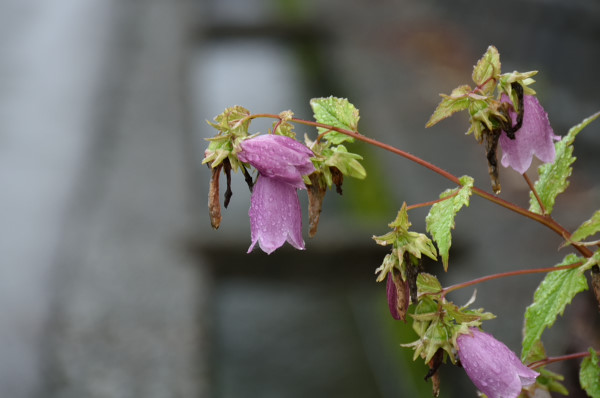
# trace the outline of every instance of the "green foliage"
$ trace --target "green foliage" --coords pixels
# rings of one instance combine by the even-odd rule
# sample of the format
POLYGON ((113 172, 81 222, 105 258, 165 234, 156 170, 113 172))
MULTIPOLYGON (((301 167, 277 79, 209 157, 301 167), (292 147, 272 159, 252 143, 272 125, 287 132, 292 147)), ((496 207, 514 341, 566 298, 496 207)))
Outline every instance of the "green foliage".
POLYGON ((580 225, 577 229, 572 235, 570 240, 574 242, 579 242, 583 240, 589 236, 593 235, 600 231, 600 210, 597 210, 591 218, 580 225))
POLYGON ((451 116, 452 114, 466 109, 469 107, 470 101, 468 94, 471 90, 471 87, 467 85, 456 87, 449 96, 441 94, 443 98, 442 100, 433 113, 426 125, 426 127, 430 127, 436 124, 440 121, 451 116))
MULTIPOLYGON (((349 130, 354 132, 358 132, 359 111, 347 99, 332 97, 324 98, 315 98, 309 101, 314 113, 314 117, 317 122, 344 129, 349 130)), ((351 137, 331 130, 324 138, 328 141, 335 145, 345 142, 352 142, 355 140, 351 137)), ((329 131, 328 129, 319 127, 318 129, 319 133, 323 133, 329 131)))
POLYGON ((524 95, 534 95, 537 93, 528 86, 536 81, 531 78, 539 72, 535 71, 532 71, 521 73, 515 71, 513 72, 501 75, 498 85, 499 91, 506 93, 509 97, 516 111, 518 111, 518 99, 516 93, 512 88, 512 83, 518 83, 522 86, 524 95))
MULTIPOLYGON (((585 119, 579 124, 571 128, 568 133, 559 141, 555 143, 556 155, 554 163, 547 163, 542 165, 538 168, 539 178, 535 184, 535 188, 543 204, 548 215, 552 212, 556 198, 559 194, 565 191, 569 184, 568 179, 572 173, 572 165, 576 159, 573 155, 573 144, 576 136, 590 123, 600 116, 599 112, 585 119)), ((530 192, 530 205, 529 210, 535 213, 542 214, 541 209, 533 192, 530 192)))
POLYGON ((478 61, 473 69, 472 78, 476 85, 473 89, 468 85, 462 85, 454 89, 450 96, 442 95, 443 98, 427 122, 426 127, 430 127, 459 111, 468 110, 470 126, 466 134, 473 134, 476 140, 481 143, 484 136, 484 131, 500 127, 500 120, 506 120, 506 110, 502 106, 499 100, 503 92, 511 98, 514 106, 518 106, 517 94, 512 89, 511 83, 519 83, 523 88, 525 94, 534 95, 535 91, 528 86, 535 82, 532 78, 538 71, 532 71, 523 73, 515 72, 500 75, 501 65, 499 51, 493 46, 489 46, 484 55, 478 61))
POLYGON ((433 275, 426 273, 420 273, 417 278, 417 285, 419 293, 441 293, 442 287, 438 279, 433 275))
POLYGON ((273 127, 271 133, 274 134, 286 136, 292 138, 296 138, 294 130, 294 125, 290 121, 293 117, 293 113, 291 110, 287 110, 280 113, 279 115, 280 119, 273 122, 273 127))
POLYGON ((466 306, 460 307, 442 297, 442 290, 441 285, 435 276, 427 273, 420 273, 417 278, 417 287, 421 298, 415 309, 414 313, 410 315, 413 320, 413 328, 420 338, 412 343, 402 345, 415 349, 414 359, 421 356, 427 363, 439 349, 444 350, 452 362, 455 363, 456 339, 460 334, 468 333, 469 327, 480 326, 483 320, 488 320, 496 317, 490 313, 484 313, 482 309, 469 310, 466 306))
MULTIPOLYGON (((540 388, 547 391, 557 392, 563 395, 568 395, 568 391, 561 382, 564 380, 564 376, 546 369, 544 366, 536 370, 541 374, 536 380, 535 387, 529 387, 528 391, 534 390, 540 388)), ((547 357, 546 351, 541 340, 537 340, 533 345, 526 358, 523 362, 526 363, 531 363, 546 359, 547 357)))
POLYGON ((474 68, 472 76, 473 81, 478 85, 483 93, 487 95, 492 94, 495 88, 495 83, 499 77, 501 69, 500 56, 498 50, 493 46, 489 46, 486 52, 483 56, 477 63, 474 68), (485 84, 491 81, 493 81, 493 84, 485 84))
POLYGON ((581 272, 586 271, 590 269, 594 266, 600 264, 600 248, 593 253, 591 257, 589 257, 585 263, 581 266, 581 272))
POLYGON ((590 356, 586 358, 582 361, 579 376, 580 383, 582 387, 591 398, 600 398, 600 366, 598 356, 594 349, 589 348, 590 356))
POLYGON ((248 130, 250 123, 250 111, 243 107, 239 106, 235 106, 226 109, 223 113, 215 117, 215 123, 207 121, 209 125, 218 130, 217 135, 208 139, 209 145, 206 151, 202 164, 209 163, 211 167, 215 167, 222 163, 228 157, 234 172, 239 168, 240 163, 236 156, 233 154, 236 143, 241 138, 248 137, 248 130))
POLYGON ((404 259, 404 254, 407 253, 416 258, 421 260, 423 254, 432 259, 437 261, 437 252, 431 240, 425 235, 420 233, 409 231, 411 224, 408 218, 406 203, 404 203, 395 220, 387 225, 393 230, 381 236, 372 236, 376 243, 383 246, 389 245, 393 245, 392 253, 385 258, 383 264, 375 271, 378 275, 377 280, 379 282, 383 281, 391 270, 396 267, 401 271, 404 279, 406 265, 404 259))
POLYGON ((455 217, 458 212, 465 204, 468 207, 474 181, 472 177, 466 176, 460 177, 461 187, 447 190, 440 195, 440 199, 446 199, 437 203, 432 206, 429 213, 426 218, 426 224, 427 230, 432 236, 438 247, 439 252, 442 258, 444 270, 448 268, 449 251, 451 244, 451 231, 455 226, 455 217))
POLYGON ((540 374, 536 380, 536 384, 546 390, 552 392, 556 392, 566 396, 570 395, 566 387, 560 382, 564 381, 564 376, 557 373, 550 371, 544 367, 538 370, 540 374))
POLYGON ((338 145, 329 151, 328 156, 324 163, 326 166, 335 167, 341 171, 343 175, 361 179, 366 178, 366 171, 358 160, 362 160, 362 156, 357 154, 348 152, 346 148, 342 145, 338 145))
MULTIPOLYGON (((359 161, 364 157, 348 151, 342 143, 346 142, 353 143, 355 138, 326 128, 318 127, 319 134, 327 133, 319 140, 313 142, 306 138, 306 143, 313 151, 315 155, 313 162, 318 173, 322 174, 324 180, 329 188, 334 183, 331 168, 337 168, 343 175, 360 179, 365 179, 367 172, 359 161)), ((324 98, 315 98, 310 101, 315 120, 320 123, 354 132, 358 132, 359 111, 347 99, 332 97, 324 98)))
MULTIPOLYGON (((540 338, 545 328, 553 325, 558 314, 562 315, 567 304, 569 304, 575 295, 580 292, 589 289, 585 275, 577 268, 549 272, 536 290, 533 303, 526 309, 523 345, 521 357, 524 359, 528 358, 531 351, 536 343, 540 338)), ((558 266, 568 265, 584 261, 584 259, 573 254, 568 254, 558 266)))

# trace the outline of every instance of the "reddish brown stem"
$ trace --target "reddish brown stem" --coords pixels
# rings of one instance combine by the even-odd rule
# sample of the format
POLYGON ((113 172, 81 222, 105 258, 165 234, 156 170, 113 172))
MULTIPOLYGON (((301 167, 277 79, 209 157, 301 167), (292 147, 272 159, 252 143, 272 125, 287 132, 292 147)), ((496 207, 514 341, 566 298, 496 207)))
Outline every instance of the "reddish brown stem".
POLYGON ((535 186, 529 178, 526 173, 523 173, 523 176, 531 191, 534 195, 539 205, 543 215, 547 214, 545 207, 537 191, 535 188, 535 186))
POLYGON ((419 203, 413 205, 407 206, 407 210, 409 210, 435 205, 433 204, 439 203, 454 197, 460 192, 458 189, 457 191, 446 197, 431 201, 427 202, 419 203))
POLYGON ((571 354, 560 356, 553 357, 549 357, 539 361, 536 361, 528 365, 529 368, 534 369, 553 363, 568 360, 587 357, 590 356, 590 353, 586 351, 587 352, 582 352, 571 354))
POLYGON ((446 288, 442 289, 442 297, 445 297, 449 293, 456 290, 488 281, 506 277, 524 275, 538 273, 545 273, 580 267, 584 263, 581 261, 575 263, 562 266, 520 270, 506 272, 489 275, 471 280, 469 281, 453 285, 446 288))

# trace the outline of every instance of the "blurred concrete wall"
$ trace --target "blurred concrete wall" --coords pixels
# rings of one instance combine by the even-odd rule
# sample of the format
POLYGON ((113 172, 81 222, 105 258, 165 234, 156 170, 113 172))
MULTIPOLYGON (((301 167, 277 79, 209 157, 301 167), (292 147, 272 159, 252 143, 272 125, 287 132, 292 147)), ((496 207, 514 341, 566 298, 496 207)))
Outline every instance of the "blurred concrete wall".
POLYGON ((202 348, 197 316, 201 311, 202 280, 185 249, 190 226, 189 188, 192 184, 181 94, 189 4, 181 1, 19 1, 0 2, 3 50, 1 58, 0 181, 4 187, 0 196, 1 231, 0 320, 0 390, 3 397, 134 397, 203 396, 204 381, 198 358, 202 348))

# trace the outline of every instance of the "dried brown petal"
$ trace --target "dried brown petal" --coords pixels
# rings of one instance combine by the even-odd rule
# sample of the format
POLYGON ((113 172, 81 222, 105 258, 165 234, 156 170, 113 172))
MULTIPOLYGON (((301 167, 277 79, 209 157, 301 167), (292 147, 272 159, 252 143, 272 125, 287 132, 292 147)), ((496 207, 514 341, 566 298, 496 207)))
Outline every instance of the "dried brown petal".
POLYGON ((487 130, 487 128, 484 132, 484 136, 486 151, 486 155, 488 162, 488 169, 491 180, 492 186, 494 193, 499 194, 501 190, 501 186, 499 180, 498 172, 497 151, 498 143, 501 132, 499 129, 487 130))
POLYGON ((344 177, 342 172, 336 167, 330 167, 330 171, 332 175, 332 179, 334 184, 336 187, 336 192, 340 195, 342 195, 343 191, 342 190, 343 179, 344 177))
POLYGON ((592 284, 595 296, 597 300, 599 309, 600 309, 600 271, 598 270, 598 266, 596 266, 592 269, 591 276, 592 284))
POLYGON ((417 303, 418 299, 417 294, 418 294, 417 283, 417 278, 419 273, 423 272, 422 259, 417 259, 418 262, 415 264, 412 260, 413 257, 408 252, 404 252, 404 260, 406 264, 406 276, 409 289, 410 293, 410 297, 413 303, 417 303))
POLYGON ((309 237, 313 238, 317 231, 321 211, 326 189, 325 183, 322 181, 321 174, 316 172, 309 175, 309 178, 312 184, 306 186, 308 195, 309 205, 308 212, 309 210, 309 237))
POLYGON ((221 220, 221 210, 219 198, 219 179, 221 170, 224 164, 222 163, 211 169, 212 175, 209 188, 208 201, 209 215, 212 227, 215 229, 219 228, 221 220))
POLYGON ((438 397, 440 393, 440 375, 438 370, 442 363, 443 359, 443 349, 438 349, 432 358, 427 365, 431 368, 425 377, 425 381, 431 378, 432 382, 432 391, 434 397, 438 397))
POLYGON ((410 303, 408 281, 403 281, 399 272, 394 271, 388 274, 387 285, 387 297, 390 313, 394 319, 406 322, 407 311, 410 303))
POLYGON ((228 158, 227 158, 223 161, 225 176, 226 174, 226 179, 227 187, 226 191, 224 195, 224 207, 227 208, 229 203, 232 196, 231 183, 231 164, 228 158))

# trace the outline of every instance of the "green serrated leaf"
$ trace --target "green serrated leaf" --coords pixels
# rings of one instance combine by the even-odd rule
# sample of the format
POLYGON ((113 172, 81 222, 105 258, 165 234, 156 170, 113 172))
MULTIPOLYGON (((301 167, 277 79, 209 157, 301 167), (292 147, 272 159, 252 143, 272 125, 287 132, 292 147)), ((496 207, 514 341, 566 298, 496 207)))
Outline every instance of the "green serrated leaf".
POLYGON ((443 99, 438 105, 426 125, 426 127, 430 127, 436 124, 440 121, 451 116, 454 113, 467 109, 469 106, 470 100, 467 95, 471 90, 470 86, 466 85, 457 87, 453 90, 450 96, 442 95, 443 99))
POLYGON ((250 122, 248 118, 251 114, 249 110, 241 106, 234 106, 232 107, 226 108, 224 112, 214 118, 217 123, 214 123, 207 121, 208 124, 224 133, 230 133, 242 137, 247 135, 250 122))
POLYGON ((600 398, 600 366, 598 356, 594 349, 589 348, 590 356, 586 358, 582 361, 579 376, 580 383, 582 387, 591 398, 600 398))
POLYGON ((600 210, 597 210, 591 218, 580 225, 575 232, 571 235, 571 241, 575 242, 579 242, 583 240, 589 236, 593 235, 600 231, 600 210))
POLYGON ((497 49, 493 46, 489 46, 486 52, 474 67, 472 78, 475 83, 479 86, 487 82, 486 86, 481 87, 482 91, 487 94, 493 92, 500 75, 501 68, 500 55, 497 49), (488 81, 493 78, 495 80, 492 85, 488 81))
POLYGON ((438 247, 439 252, 442 258, 444 270, 447 270, 448 266, 449 251, 451 244, 451 231, 455 226, 455 217, 458 212, 464 205, 468 206, 472 190, 474 179, 468 176, 464 176, 460 178, 461 187, 447 190, 440 195, 440 199, 448 198, 447 199, 437 203, 432 206, 429 213, 426 218, 426 226, 427 230, 432 236, 438 247))
POLYGON ((532 346, 526 358, 524 358, 523 362, 528 364, 545 359, 547 356, 545 348, 541 340, 537 340, 532 346))
MULTIPOLYGON (((576 159, 573 155, 573 145, 575 138, 579 132, 589 124, 600 116, 599 112, 585 119, 579 124, 571 128, 568 133, 559 141, 555 143, 556 157, 554 163, 548 163, 541 165, 538 169, 539 178, 535 184, 535 188, 546 210, 546 214, 552 213, 556 198, 559 194, 565 191, 569 184, 568 179, 572 172, 572 165, 576 159)), ((539 214, 543 214, 534 194, 530 191, 530 205, 529 210, 539 214)))
MULTIPOLYGON (((528 358, 530 352, 543 333, 544 329, 553 325, 558 315, 562 315, 567 304, 569 304, 575 295, 580 292, 588 289, 587 279, 583 273, 577 268, 549 272, 536 290, 533 303, 526 309, 525 316, 525 323, 523 343, 521 358, 524 359, 528 358)), ((569 254, 565 258, 558 266, 568 265, 586 260, 573 254, 569 254)))
MULTIPOLYGON (((359 111, 346 98, 339 98, 331 96, 326 98, 317 98, 311 99, 310 104, 314 113, 314 117, 317 122, 344 129, 349 130, 354 132, 358 132, 359 111)), ((325 135, 324 139, 335 145, 345 142, 353 142, 355 138, 333 131, 325 135)), ((327 129, 319 127, 318 130, 321 133, 328 131, 327 129)))
POLYGON ((417 287, 419 293, 441 293, 442 287, 438 279, 434 275, 426 273, 419 273, 417 277, 417 287))

